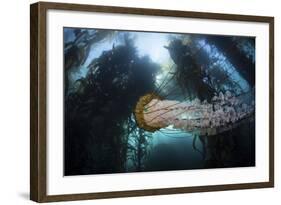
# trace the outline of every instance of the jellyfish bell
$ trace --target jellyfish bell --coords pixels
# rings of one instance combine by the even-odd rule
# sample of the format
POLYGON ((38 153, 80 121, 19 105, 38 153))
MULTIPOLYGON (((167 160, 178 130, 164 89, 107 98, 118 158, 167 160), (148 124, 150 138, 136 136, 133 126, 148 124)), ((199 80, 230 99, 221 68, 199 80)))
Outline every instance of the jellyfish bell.
POLYGON ((138 126, 139 127, 147 131, 153 132, 171 126, 175 129, 179 129, 183 131, 192 132, 202 135, 215 135, 222 132, 227 131, 236 127, 242 123, 247 122, 253 118, 254 114, 254 103, 245 103, 243 99, 233 96, 228 91, 225 94, 221 93, 213 98, 210 102, 205 101, 201 102, 198 98, 190 102, 185 101, 167 100, 154 93, 149 93, 139 98, 134 111, 134 115, 138 126))
POLYGON ((157 100, 161 100, 161 97, 158 95, 154 93, 149 93, 145 95, 140 97, 136 105, 134 112, 135 119, 138 126, 139 127, 147 131, 153 132, 162 128, 164 126, 161 124, 153 123, 149 123, 147 119, 147 114, 145 114, 147 110, 151 110, 149 109, 150 103, 153 101, 155 104, 155 99, 157 104, 157 100))

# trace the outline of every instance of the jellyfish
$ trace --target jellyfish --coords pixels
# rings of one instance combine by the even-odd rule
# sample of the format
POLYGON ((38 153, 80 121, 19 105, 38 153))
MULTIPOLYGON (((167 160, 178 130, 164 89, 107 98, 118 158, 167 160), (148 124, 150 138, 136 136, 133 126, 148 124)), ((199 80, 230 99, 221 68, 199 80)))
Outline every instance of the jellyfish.
POLYGON ((228 91, 224 93, 221 92, 213 97, 210 102, 204 101, 202 102, 197 98, 191 101, 181 101, 165 99, 153 92, 140 97, 135 107, 134 114, 138 127, 150 132, 154 132, 158 130, 172 126, 172 128, 193 133, 197 133, 199 135, 215 135, 219 133, 227 131, 236 127, 242 123, 247 122, 254 119, 254 101, 247 100, 252 93, 241 94, 238 96, 234 96, 228 91))

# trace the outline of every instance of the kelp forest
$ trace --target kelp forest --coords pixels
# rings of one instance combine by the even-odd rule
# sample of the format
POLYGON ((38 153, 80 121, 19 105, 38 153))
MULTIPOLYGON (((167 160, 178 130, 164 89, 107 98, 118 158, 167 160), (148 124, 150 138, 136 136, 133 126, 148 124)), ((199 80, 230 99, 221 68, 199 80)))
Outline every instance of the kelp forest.
POLYGON ((231 36, 179 33, 167 33, 76 28, 64 28, 64 135, 64 175, 108 174, 117 173, 222 168, 255 166, 255 38, 246 36, 231 36))

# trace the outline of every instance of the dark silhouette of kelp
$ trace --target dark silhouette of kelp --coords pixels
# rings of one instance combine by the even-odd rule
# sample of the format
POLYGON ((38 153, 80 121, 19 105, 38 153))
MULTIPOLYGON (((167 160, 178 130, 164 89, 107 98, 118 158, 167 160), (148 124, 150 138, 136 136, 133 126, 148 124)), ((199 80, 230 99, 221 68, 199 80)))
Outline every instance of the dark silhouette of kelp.
MULTIPOLYGON (((217 62, 218 60, 211 59, 202 48, 196 48, 195 43, 202 38, 223 50, 224 55, 226 55, 232 64, 237 70, 247 81, 251 86, 255 86, 252 77, 254 74, 254 61, 249 56, 247 52, 242 50, 243 48, 238 46, 237 42, 242 40, 236 38, 223 36, 211 36, 198 38, 198 36, 194 36, 190 43, 184 44, 184 38, 177 38, 171 41, 168 47, 166 47, 169 51, 171 57, 176 65, 175 70, 176 81, 183 92, 189 99, 199 98, 202 101, 208 101, 221 92, 229 91, 238 96, 240 92, 244 92, 237 82, 231 78, 231 73, 225 71, 221 68, 222 64, 217 62)), ((249 121, 229 131, 211 136, 197 136, 201 142, 203 147, 202 151, 198 149, 195 145, 196 136, 194 137, 193 148, 201 153, 205 162, 205 167, 208 168, 222 167, 245 166, 255 165, 255 150, 254 143, 255 139, 254 122, 249 120, 249 121), (243 146, 248 146, 248 150, 243 146)), ((254 46, 252 39, 245 39, 241 39, 247 41, 254 46)))
MULTIPOLYGON (((125 36, 125 44, 114 47, 110 50, 104 51, 100 57, 92 61, 89 65, 89 70, 85 78, 78 79, 75 83, 77 87, 77 92, 69 92, 65 89, 65 175, 124 172, 128 149, 133 149, 129 145, 127 129, 136 129, 136 127, 132 127, 131 117, 132 111, 139 97, 154 88, 154 83, 155 75, 160 66, 150 61, 149 57, 138 57, 132 41, 128 36, 125 36)), ((137 152, 139 162, 143 154, 137 152)), ((140 162, 136 170, 140 170, 140 162)), ((140 143, 145 144, 144 138, 140 143)), ((140 147, 136 151, 141 152, 140 147)))
MULTIPOLYGON (((213 97, 221 92, 229 91, 235 95, 246 91, 233 76, 235 70, 248 82, 250 88, 254 88, 255 62, 254 50, 255 42, 253 38, 245 37, 210 36, 206 35, 184 35, 171 39, 166 47, 174 64, 170 78, 159 86, 156 82, 156 76, 161 69, 159 65, 152 61, 148 56, 140 57, 129 32, 121 32, 109 30, 81 29, 73 29, 74 37, 71 41, 66 42, 64 46, 64 75, 65 80, 64 97, 64 175, 100 174, 105 173, 118 173, 134 171, 162 171, 156 166, 166 167, 168 171, 174 167, 181 169, 177 161, 171 168, 167 167, 164 158, 156 163, 151 162, 147 168, 146 159, 149 155, 149 144, 152 134, 138 127, 134 119, 133 112, 136 104, 140 97, 148 93, 154 92, 171 99, 176 98, 178 94, 189 100, 196 98, 210 102, 213 97), (90 51, 94 51, 100 42, 109 41, 113 36, 117 36, 122 43, 102 52, 100 56, 93 59, 87 66, 87 72, 85 76, 74 80, 70 77, 73 72, 80 71, 89 57, 90 51), (217 53, 223 54, 227 60, 216 57, 217 53), (208 46, 216 52, 206 51, 205 46, 208 46), (188 36, 188 43, 185 42, 188 36)), ((249 121, 229 131, 211 136, 194 136, 193 148, 201 153, 205 168, 251 166, 255 165, 255 143, 254 122, 249 121), (201 142, 203 149, 196 147, 196 139, 201 142)), ((163 148, 157 147, 161 150, 168 150, 163 148)))

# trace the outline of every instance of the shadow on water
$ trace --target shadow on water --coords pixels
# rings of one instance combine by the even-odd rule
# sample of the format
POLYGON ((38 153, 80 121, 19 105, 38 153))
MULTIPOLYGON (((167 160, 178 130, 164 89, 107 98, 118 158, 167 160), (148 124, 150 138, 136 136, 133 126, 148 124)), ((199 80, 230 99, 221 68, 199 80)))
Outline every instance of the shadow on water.
POLYGON ((30 199, 30 194, 26 192, 20 192, 22 193, 18 193, 18 196, 23 199, 28 200, 30 199))

